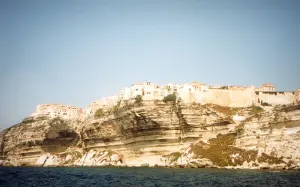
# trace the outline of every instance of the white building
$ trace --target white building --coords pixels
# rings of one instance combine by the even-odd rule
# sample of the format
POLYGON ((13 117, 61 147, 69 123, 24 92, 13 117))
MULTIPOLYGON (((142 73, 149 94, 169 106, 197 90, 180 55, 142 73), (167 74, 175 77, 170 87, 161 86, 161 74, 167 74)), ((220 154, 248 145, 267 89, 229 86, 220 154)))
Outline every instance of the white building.
POLYGON ((120 95, 119 95, 122 100, 129 100, 131 97, 131 89, 129 88, 124 88, 123 90, 122 88, 120 95))
POLYGON ((59 117, 67 119, 78 118, 84 117, 86 115, 85 110, 81 109, 82 108, 72 106, 57 104, 40 104, 42 105, 37 105, 36 111, 29 116, 33 116, 44 115, 51 117, 59 117))
POLYGON ((275 87, 271 84, 265 84, 261 85, 258 89, 255 90, 258 91, 275 91, 275 87))
POLYGON ((153 83, 149 82, 145 82, 143 83, 137 83, 132 85, 130 89, 131 89, 131 98, 135 98, 137 95, 141 95, 143 98, 143 100, 154 100, 161 99, 161 91, 159 86, 153 83))
POLYGON ((180 90, 182 86, 182 85, 170 83, 168 83, 168 84, 161 87, 161 94, 162 98, 170 94, 178 94, 178 93, 180 90))
POLYGON ((196 81, 192 82, 191 86, 192 85, 194 87, 195 91, 203 91, 201 92, 205 91, 204 92, 208 91, 209 87, 208 85, 202 83, 194 82, 196 81))
POLYGON ((144 89, 144 83, 137 83, 133 84, 130 88, 131 92, 131 98, 134 98, 138 95, 143 95, 144 91, 143 93, 144 89))
POLYGON ((178 94, 177 94, 181 100, 185 103, 190 103, 194 102, 194 95, 196 91, 196 88, 190 83, 186 83, 182 85, 178 91, 178 94))
POLYGON ((89 105, 88 113, 89 115, 93 115, 97 109, 102 108, 106 109, 109 108, 110 108, 117 104, 120 99, 121 98, 117 95, 112 95, 114 96, 105 97, 99 100, 94 101, 93 103, 89 105))

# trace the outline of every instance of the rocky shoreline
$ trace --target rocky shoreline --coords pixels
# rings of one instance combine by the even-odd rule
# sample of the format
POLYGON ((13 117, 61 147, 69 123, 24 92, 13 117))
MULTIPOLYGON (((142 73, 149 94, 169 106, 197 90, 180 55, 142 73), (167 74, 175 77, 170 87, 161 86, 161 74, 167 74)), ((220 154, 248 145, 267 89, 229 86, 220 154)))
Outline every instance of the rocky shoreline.
POLYGON ((248 169, 268 169, 281 170, 300 169, 300 105, 269 107, 232 108, 209 104, 204 105, 196 104, 190 104, 153 102, 139 106, 124 106, 111 113, 107 113, 100 117, 89 118, 82 120, 68 120, 43 116, 26 118, 22 122, 2 131, 0 135, 0 158, 3 166, 70 167, 159 167, 184 168, 205 168, 248 169), (236 113, 242 113, 246 120, 241 122, 232 121, 232 116, 236 113))

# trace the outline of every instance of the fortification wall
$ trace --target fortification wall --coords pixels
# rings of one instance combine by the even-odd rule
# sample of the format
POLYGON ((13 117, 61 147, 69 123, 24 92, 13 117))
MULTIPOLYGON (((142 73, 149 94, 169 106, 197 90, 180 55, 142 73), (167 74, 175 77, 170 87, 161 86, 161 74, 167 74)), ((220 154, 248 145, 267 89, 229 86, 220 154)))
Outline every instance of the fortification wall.
POLYGON ((271 105, 278 105, 289 104, 293 104, 295 101, 295 96, 293 92, 256 92, 256 103, 261 103, 259 104, 266 103, 267 103, 271 105))
POLYGON ((206 92, 200 91, 196 92, 192 92, 188 90, 184 90, 180 91, 179 96, 185 103, 194 103, 192 102, 204 104, 209 103, 215 104, 223 106, 236 107, 247 107, 252 106, 254 102, 255 96, 254 88, 246 88, 244 89, 232 89, 234 90, 228 89, 230 90, 222 89, 210 89, 206 92))
POLYGON ((295 91, 295 101, 296 103, 300 103, 300 89, 297 89, 296 93, 295 91))
MULTIPOLYGON (((196 94, 196 93, 190 91, 189 88, 185 87, 181 89, 180 89, 178 93, 178 95, 182 100, 185 103, 192 103, 197 101, 195 99, 196 95, 202 96, 201 95, 203 94, 201 93, 196 94)), ((167 95, 166 93, 165 95, 167 95)))
POLYGON ((246 88, 248 89, 240 90, 230 90, 214 89, 210 90, 207 94, 205 102, 208 103, 217 104, 217 105, 233 107, 247 107, 252 106, 254 102, 255 96, 254 88, 246 88))

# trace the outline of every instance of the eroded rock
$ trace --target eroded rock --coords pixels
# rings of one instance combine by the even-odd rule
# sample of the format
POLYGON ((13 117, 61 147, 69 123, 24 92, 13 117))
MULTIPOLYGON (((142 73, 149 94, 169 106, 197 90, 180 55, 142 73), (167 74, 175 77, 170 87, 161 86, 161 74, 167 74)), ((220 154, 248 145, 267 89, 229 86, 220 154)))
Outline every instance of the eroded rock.
POLYGON ((204 105, 194 104, 188 105, 177 103, 154 103, 141 106, 123 108, 96 119, 87 119, 83 121, 44 117, 40 116, 27 118, 18 124, 0 132, 0 158, 2 165, 22 166, 108 166, 149 166, 194 167, 192 168, 211 167, 231 168, 292 169, 299 168, 300 156, 300 122, 295 120, 300 120, 300 110, 298 106, 293 106, 269 108, 264 110, 253 107, 245 108, 231 108, 208 104, 204 105), (246 120, 237 123, 233 121, 232 116, 238 112, 244 114, 246 120))

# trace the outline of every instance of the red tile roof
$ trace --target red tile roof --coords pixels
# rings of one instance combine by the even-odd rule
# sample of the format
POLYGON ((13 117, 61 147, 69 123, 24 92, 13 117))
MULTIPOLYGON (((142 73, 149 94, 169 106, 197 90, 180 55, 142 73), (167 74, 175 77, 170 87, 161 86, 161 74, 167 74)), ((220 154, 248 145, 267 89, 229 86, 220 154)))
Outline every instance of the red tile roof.
POLYGON ((264 84, 260 87, 275 87, 271 84, 264 84))

